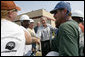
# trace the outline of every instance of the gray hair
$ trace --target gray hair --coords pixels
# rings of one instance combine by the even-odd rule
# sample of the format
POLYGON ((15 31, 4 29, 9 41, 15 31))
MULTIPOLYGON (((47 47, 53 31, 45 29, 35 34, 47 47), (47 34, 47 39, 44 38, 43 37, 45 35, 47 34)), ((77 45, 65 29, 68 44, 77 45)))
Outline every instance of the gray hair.
POLYGON ((47 20, 47 18, 45 17, 41 17, 41 20, 47 20))

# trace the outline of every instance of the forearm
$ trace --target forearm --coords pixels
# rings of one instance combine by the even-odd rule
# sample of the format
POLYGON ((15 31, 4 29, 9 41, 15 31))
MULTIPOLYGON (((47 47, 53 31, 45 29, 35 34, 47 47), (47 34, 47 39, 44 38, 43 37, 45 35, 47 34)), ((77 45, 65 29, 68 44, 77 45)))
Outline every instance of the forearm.
POLYGON ((38 43, 39 44, 40 43, 40 39, 38 38, 32 37, 32 43, 38 43))

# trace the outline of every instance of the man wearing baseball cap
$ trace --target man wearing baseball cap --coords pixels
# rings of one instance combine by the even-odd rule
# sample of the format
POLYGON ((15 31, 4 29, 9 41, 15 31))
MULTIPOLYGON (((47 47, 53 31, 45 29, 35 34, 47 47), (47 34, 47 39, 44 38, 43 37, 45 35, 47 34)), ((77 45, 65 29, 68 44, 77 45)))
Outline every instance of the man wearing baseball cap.
POLYGON ((59 53, 59 56, 79 56, 79 43, 78 45, 79 41, 78 42, 79 38, 79 34, 78 27, 78 23, 76 21, 72 20, 71 15, 71 8, 70 3, 66 2, 62 2, 64 1, 60 2, 59 2, 51 12, 53 15, 54 13, 54 17, 56 20, 56 26, 58 29, 58 33, 55 37, 52 42, 52 51, 55 51, 59 53))
POLYGON ((17 7, 13 1, 1 1, 1 56, 23 56, 24 54, 24 52, 25 44, 29 45, 28 44, 32 43, 31 35, 25 30, 23 29, 18 25, 13 22, 11 22, 15 20, 17 15, 17 11, 21 10, 19 9, 21 8, 17 7))

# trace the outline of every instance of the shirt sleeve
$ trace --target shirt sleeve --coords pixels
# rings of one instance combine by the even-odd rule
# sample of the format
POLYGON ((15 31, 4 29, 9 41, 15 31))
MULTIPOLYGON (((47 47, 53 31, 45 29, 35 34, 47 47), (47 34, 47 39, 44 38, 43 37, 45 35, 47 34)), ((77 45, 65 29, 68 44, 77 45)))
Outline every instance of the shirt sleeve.
POLYGON ((57 29, 58 28, 52 27, 50 24, 49 26, 51 30, 51 31, 55 32, 57 29))
POLYGON ((41 38, 41 29, 40 26, 36 34, 36 37, 41 38))

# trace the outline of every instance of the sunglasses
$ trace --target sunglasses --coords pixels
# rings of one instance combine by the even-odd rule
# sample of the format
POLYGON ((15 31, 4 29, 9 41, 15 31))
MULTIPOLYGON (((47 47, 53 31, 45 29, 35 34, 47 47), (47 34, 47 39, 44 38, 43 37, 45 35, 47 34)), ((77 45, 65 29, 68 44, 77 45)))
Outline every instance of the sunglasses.
POLYGON ((55 10, 54 14, 55 16, 58 12, 59 11, 65 10, 63 9, 65 8, 61 8, 56 10, 55 10))
POLYGON ((54 13, 55 16, 58 12, 58 11, 57 9, 54 13))

